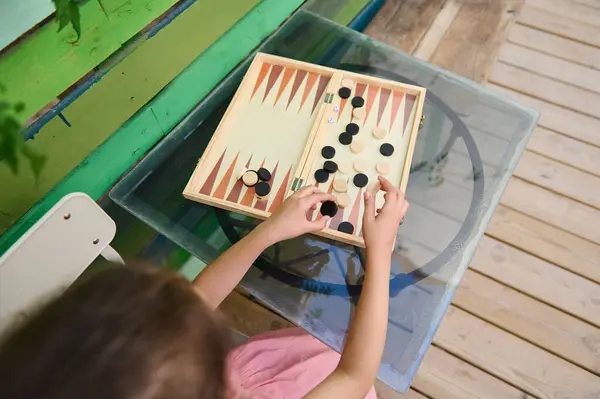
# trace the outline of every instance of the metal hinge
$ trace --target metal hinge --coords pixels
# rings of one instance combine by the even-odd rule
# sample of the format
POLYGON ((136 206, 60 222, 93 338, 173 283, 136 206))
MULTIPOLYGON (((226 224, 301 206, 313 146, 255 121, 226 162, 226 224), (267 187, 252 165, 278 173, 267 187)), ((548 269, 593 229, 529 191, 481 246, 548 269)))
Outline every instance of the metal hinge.
POLYGON ((292 191, 296 191, 300 188, 301 188, 303 184, 303 180, 298 178, 295 178, 291 187, 292 191))

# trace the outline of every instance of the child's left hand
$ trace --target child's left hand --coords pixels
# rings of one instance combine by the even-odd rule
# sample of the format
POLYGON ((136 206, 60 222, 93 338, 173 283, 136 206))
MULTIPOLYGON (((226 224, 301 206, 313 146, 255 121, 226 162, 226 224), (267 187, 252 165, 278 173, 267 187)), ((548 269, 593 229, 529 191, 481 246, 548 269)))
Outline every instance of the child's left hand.
POLYGON ((310 185, 300 189, 279 206, 269 219, 260 225, 263 230, 268 236, 271 243, 275 243, 284 240, 296 237, 303 234, 322 230, 326 225, 330 218, 327 216, 320 215, 315 221, 308 220, 307 213, 311 210, 316 209, 317 204, 328 200, 335 201, 335 197, 330 194, 320 191, 317 187, 310 185))

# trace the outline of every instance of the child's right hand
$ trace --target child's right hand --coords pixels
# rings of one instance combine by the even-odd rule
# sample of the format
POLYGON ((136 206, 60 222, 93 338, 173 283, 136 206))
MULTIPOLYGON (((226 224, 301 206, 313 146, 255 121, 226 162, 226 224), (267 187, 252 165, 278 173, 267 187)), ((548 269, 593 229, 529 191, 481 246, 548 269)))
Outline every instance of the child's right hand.
POLYGON ((397 230, 409 207, 409 203, 404 199, 404 193, 392 185, 388 180, 379 175, 378 179, 381 185, 381 190, 387 193, 384 196, 385 202, 382 208, 376 213, 376 198, 374 193, 368 191, 364 193, 365 207, 365 211, 363 217, 363 236, 367 250, 377 252, 375 253, 387 252, 391 253, 394 249, 397 230))
POLYGON ((284 240, 296 237, 306 233, 316 232, 324 229, 330 218, 321 215, 315 220, 309 220, 306 213, 317 208, 317 204, 327 201, 335 201, 335 197, 328 193, 323 192, 315 186, 310 185, 303 187, 286 199, 266 221, 261 224, 263 230, 267 232, 272 244, 284 240))

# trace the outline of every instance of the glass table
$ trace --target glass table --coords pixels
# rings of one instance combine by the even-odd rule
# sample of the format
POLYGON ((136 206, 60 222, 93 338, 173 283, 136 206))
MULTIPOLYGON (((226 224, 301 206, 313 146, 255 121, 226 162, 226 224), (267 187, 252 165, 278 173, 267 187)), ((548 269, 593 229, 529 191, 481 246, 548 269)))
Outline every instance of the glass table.
MULTIPOLYGON (((428 89, 424 113, 425 119, 417 140, 407 192, 411 207, 398 234, 392 265, 388 334, 379 376, 383 382, 399 391, 407 390, 457 287, 537 121, 537 113, 489 91, 478 85, 306 11, 299 11, 260 47, 259 51, 418 85, 428 89)), ((109 195, 114 201, 165 236, 208 264, 259 222, 237 214, 216 209, 184 199, 181 193, 249 65, 248 59, 218 85, 187 117, 114 187, 109 195)), ((342 348, 348 325, 361 287, 364 259, 363 250, 315 236, 308 235, 270 247, 240 283, 252 296, 338 351, 342 348)))

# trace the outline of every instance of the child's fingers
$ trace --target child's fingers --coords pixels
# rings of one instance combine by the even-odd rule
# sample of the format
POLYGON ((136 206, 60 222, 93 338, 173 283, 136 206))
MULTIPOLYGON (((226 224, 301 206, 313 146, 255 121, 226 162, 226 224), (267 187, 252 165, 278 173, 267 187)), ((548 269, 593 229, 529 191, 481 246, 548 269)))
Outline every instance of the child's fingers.
POLYGON ((322 191, 317 187, 313 185, 309 185, 301 188, 297 191, 294 195, 299 198, 303 198, 314 193, 317 193, 322 191))
POLYGON ((404 191, 403 191, 399 189, 397 189, 397 196, 399 200, 405 200, 405 195, 404 191))
POLYGON ((380 182, 375 182, 377 183, 373 184, 370 191, 373 195, 374 197, 381 188, 381 186, 380 182))
POLYGON ((319 203, 322 202, 329 200, 330 201, 335 201, 335 197, 331 194, 320 191, 306 196, 303 199, 306 205, 306 207, 310 207, 314 206, 319 203))
POLYGON ((394 189, 389 191, 385 192, 384 197, 385 202, 397 202, 398 197, 397 192, 394 187, 394 189))
POLYGON ((408 201, 404 201, 404 205, 403 203, 400 213, 403 218, 406 214, 408 210, 410 205, 408 201))
POLYGON ((400 190, 392 185, 387 179, 380 175, 378 178, 381 184, 381 190, 385 192, 384 197, 386 203, 391 202, 396 202, 404 198, 404 193, 400 190))
POLYGON ((387 197, 384 197, 385 201, 382 207, 380 208, 379 213, 383 213, 384 214, 390 211, 391 210, 396 211, 398 210, 397 206, 398 208, 397 198, 390 193, 386 193, 387 197), (393 209, 396 208, 395 210, 393 209))
POLYGON ((371 193, 367 191, 364 194, 365 208, 363 216, 363 223, 368 222, 369 222, 375 219, 376 214, 375 213, 375 196, 371 193))
POLYGON ((310 222, 312 230, 313 231, 317 231, 321 230, 325 228, 331 217, 327 216, 320 215, 317 219, 311 222, 310 222))
POLYGON ((378 179, 380 183, 382 191, 391 192, 398 190, 391 184, 391 182, 384 177, 382 176, 378 176, 378 179))

